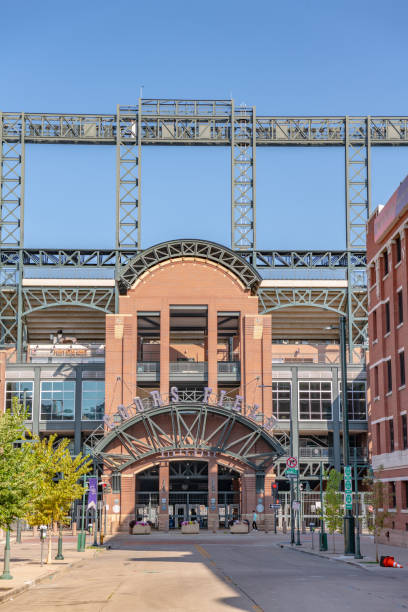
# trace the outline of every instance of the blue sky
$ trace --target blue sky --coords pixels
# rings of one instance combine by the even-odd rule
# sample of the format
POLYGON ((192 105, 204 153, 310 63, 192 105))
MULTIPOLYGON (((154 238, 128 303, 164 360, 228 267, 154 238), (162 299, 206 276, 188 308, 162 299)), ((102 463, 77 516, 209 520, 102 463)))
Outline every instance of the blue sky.
MULTIPOLYGON (((0 109, 4 111, 114 113, 117 104, 135 105, 142 85, 145 98, 234 98, 236 104, 256 105, 258 115, 408 115, 408 83, 406 76, 408 5, 406 1, 344 0, 336 3, 318 0, 284 2, 208 0, 204 4, 182 1, 145 3, 126 0, 97 0, 57 2, 23 0, 19 3, 6 3, 2 8, 0 109)), ((109 247, 114 245, 115 194, 115 152, 113 147, 27 145, 25 246, 82 247, 109 247)), ((344 205, 344 151, 340 148, 257 148, 257 226, 258 248, 343 248, 345 244, 344 205)), ((184 236, 200 237, 230 244, 230 177, 228 149, 144 147, 142 155, 142 246, 184 236)), ((374 148, 372 153, 373 205, 385 202, 408 171, 408 148, 374 148)))

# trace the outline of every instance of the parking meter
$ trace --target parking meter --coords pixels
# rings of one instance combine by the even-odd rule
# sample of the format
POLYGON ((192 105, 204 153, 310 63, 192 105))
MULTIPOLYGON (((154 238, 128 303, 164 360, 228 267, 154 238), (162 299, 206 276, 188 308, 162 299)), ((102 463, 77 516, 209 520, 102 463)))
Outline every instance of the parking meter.
POLYGON ((40 540, 42 541, 46 539, 47 535, 47 526, 45 525, 40 525, 38 529, 39 529, 40 535, 40 540))

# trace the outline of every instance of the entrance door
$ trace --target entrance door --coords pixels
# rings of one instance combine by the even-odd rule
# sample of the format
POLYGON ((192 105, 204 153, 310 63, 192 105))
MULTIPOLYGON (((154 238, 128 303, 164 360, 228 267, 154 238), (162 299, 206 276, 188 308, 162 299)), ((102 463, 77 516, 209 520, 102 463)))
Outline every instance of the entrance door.
POLYGON ((185 504, 175 504, 174 507, 174 512, 175 528, 181 528, 181 526, 182 522, 188 520, 187 517, 188 516, 187 511, 187 505, 185 504))

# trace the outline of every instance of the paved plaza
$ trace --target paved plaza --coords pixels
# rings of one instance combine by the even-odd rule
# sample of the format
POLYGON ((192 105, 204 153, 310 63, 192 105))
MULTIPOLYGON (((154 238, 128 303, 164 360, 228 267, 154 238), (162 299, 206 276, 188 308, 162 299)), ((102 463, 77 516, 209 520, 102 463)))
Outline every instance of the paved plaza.
MULTIPOLYGON (((310 536, 304 536, 302 550, 284 548, 288 536, 253 532, 248 535, 236 536, 226 533, 184 536, 179 533, 166 534, 156 533, 149 536, 135 536, 123 535, 112 537, 108 543, 111 547, 85 559, 81 559, 61 573, 45 579, 27 591, 0 606, 1 610, 13 612, 67 610, 82 612, 170 611, 200 612, 237 611, 291 612, 300 609, 305 612, 325 611, 364 610, 379 612, 408 609, 406 590, 408 569, 406 565, 400 570, 385 569, 368 563, 359 566, 336 560, 303 553, 311 550, 310 536)), ((371 554, 373 547, 369 539, 364 539, 363 553, 371 554)), ((401 549, 400 560, 404 563, 408 558, 408 551, 401 549)))

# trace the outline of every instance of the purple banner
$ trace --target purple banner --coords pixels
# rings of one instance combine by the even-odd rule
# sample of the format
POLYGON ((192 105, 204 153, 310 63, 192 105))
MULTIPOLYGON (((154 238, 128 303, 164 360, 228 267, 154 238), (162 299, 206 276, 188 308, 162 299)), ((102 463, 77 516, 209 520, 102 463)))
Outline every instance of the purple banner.
POLYGON ((96 509, 97 505, 97 493, 98 481, 97 477, 90 477, 88 480, 88 503, 87 507, 88 509, 92 508, 96 509))

